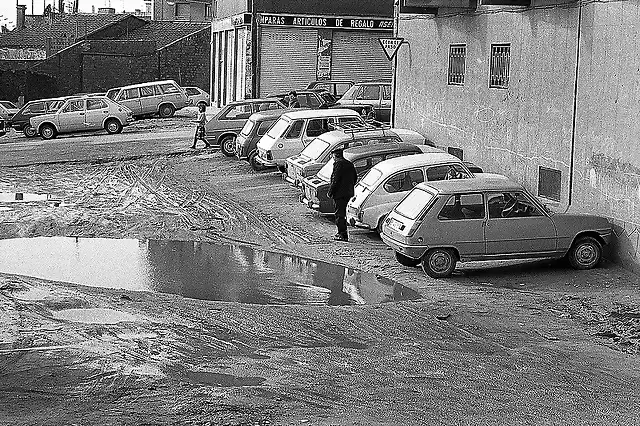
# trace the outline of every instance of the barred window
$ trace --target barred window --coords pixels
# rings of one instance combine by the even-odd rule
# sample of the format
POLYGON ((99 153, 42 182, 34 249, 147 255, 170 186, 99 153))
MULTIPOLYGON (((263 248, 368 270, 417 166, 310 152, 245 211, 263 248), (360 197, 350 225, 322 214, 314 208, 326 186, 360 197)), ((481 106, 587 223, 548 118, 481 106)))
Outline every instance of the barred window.
POLYGON ((466 45, 460 44, 455 45, 450 45, 449 67, 448 72, 448 85, 464 85, 466 53, 466 45))
POLYGON ((490 76, 489 87, 494 88, 508 88, 510 67, 510 44, 492 44, 491 47, 490 70, 490 76))

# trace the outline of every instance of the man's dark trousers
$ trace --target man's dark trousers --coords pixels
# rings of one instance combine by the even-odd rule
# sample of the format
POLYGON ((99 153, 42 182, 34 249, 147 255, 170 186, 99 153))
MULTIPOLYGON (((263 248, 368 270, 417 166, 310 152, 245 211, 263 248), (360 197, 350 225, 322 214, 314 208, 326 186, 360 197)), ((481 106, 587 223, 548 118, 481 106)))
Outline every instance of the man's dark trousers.
POLYGON ((338 229, 338 234, 344 238, 348 238, 347 228, 346 211, 349 198, 334 198, 335 214, 335 222, 338 229))

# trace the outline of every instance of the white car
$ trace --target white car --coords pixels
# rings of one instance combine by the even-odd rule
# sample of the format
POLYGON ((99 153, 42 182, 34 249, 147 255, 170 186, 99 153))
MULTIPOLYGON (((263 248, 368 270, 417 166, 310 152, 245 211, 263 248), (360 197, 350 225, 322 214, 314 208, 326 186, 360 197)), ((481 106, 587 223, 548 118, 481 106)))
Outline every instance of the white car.
POLYGON ((189 99, 192 101, 191 104, 197 106, 203 102, 206 106, 210 106, 210 95, 203 90, 197 87, 183 87, 189 99))
POLYGON ((19 111, 19 109, 16 105, 9 101, 0 101, 0 118, 1 118, 7 121, 11 121, 12 117, 19 111))

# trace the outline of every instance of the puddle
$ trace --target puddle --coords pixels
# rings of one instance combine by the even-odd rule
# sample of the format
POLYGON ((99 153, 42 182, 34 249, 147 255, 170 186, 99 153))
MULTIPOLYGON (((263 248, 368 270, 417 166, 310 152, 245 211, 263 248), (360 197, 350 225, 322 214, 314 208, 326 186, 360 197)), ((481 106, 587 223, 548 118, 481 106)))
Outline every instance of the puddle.
POLYGON ((209 372, 199 372, 189 371, 187 374, 187 378, 191 381, 197 383, 216 386, 227 387, 259 386, 267 379, 260 377, 238 377, 226 374, 209 372))
POLYGON ((89 286, 176 294, 195 299, 270 305, 296 304, 301 305, 344 305, 373 304, 420 298, 418 293, 391 280, 337 265, 299 257, 259 250, 244 246, 196 242, 116 239, 71 238, 63 237, 38 237, 40 238, 0 240, 0 272, 22 275, 89 286))
POLYGON ((137 320, 135 316, 124 312, 108 309, 94 308, 96 309, 70 309, 58 311, 54 311, 52 314, 54 318, 74 322, 78 322, 92 324, 116 324, 120 322, 133 322, 137 320))
MULTIPOLYGON (((57 206, 61 204, 62 200, 55 197, 50 194, 41 194, 27 193, 15 192, 17 193, 0 192, 0 203, 18 203, 41 202, 45 202, 52 203, 57 206)), ((1 211, 6 211, 7 207, 3 207, 1 211)))

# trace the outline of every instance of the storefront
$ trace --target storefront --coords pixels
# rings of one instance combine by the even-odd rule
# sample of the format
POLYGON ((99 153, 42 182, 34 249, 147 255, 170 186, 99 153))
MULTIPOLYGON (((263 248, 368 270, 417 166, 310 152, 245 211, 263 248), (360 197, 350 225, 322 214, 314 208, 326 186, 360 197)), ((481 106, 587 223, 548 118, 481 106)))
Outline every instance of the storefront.
POLYGON ((251 14, 246 13, 214 22, 212 36, 212 84, 214 101, 220 106, 237 99, 262 96, 304 88, 310 81, 335 79, 358 81, 391 78, 391 66, 377 39, 390 36, 393 29, 393 19, 382 18, 322 16, 309 16, 286 14, 256 14, 257 31, 252 34, 256 38, 255 61, 253 65, 252 50, 251 14))

